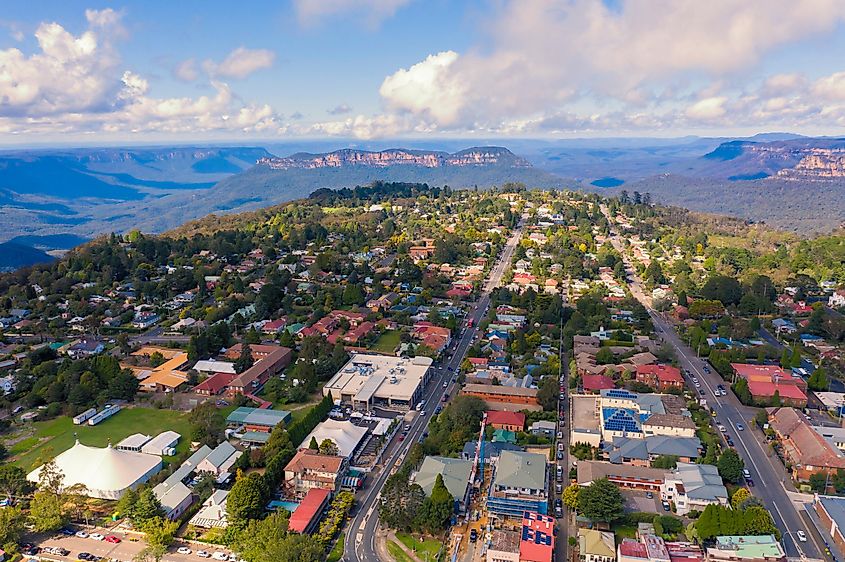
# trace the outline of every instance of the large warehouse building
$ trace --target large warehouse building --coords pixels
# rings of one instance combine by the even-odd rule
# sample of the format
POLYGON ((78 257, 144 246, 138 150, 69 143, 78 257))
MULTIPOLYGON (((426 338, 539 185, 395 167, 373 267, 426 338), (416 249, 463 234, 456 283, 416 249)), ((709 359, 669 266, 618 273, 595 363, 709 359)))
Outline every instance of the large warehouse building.
POLYGON ((331 395, 334 400, 349 404, 356 410, 365 411, 375 406, 403 410, 411 409, 422 397, 423 389, 430 375, 430 370, 433 360, 427 357, 404 358, 371 354, 353 354, 350 359, 323 388, 323 395, 331 395))
MULTIPOLYGON (((56 468, 64 474, 64 487, 66 488, 79 484, 84 485, 88 496, 101 499, 118 500, 128 489, 134 489, 146 482, 162 469, 162 461, 160 457, 143 453, 121 450, 111 447, 100 448, 83 445, 77 440, 74 446, 55 457, 56 468)), ((27 479, 38 483, 41 466, 28 474, 27 479)))

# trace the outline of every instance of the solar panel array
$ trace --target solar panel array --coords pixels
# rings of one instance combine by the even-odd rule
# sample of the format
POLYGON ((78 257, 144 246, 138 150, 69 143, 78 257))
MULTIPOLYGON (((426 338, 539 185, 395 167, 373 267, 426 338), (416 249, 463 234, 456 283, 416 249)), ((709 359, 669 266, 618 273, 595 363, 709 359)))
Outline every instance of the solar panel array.
POLYGON ((605 419, 604 428, 609 431, 622 431, 632 433, 640 433, 641 431, 639 422, 628 410, 622 409, 615 409, 612 414, 605 419))
POLYGON ((638 398, 638 395, 629 391, 622 389, 610 389, 606 391, 606 397, 616 398, 629 399, 634 400, 638 398))
POLYGON ((527 526, 522 526, 522 541, 532 542, 539 545, 550 546, 552 545, 552 537, 548 534, 544 532, 533 529, 527 526))

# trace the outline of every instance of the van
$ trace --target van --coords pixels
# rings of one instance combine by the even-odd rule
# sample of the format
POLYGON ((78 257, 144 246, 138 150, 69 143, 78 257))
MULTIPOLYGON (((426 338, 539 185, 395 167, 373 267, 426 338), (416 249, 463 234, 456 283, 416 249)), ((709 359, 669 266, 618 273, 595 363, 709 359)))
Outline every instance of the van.
POLYGON ((556 479, 558 482, 562 482, 563 478, 563 470, 562 466, 558 465, 557 464, 556 473, 556 479))

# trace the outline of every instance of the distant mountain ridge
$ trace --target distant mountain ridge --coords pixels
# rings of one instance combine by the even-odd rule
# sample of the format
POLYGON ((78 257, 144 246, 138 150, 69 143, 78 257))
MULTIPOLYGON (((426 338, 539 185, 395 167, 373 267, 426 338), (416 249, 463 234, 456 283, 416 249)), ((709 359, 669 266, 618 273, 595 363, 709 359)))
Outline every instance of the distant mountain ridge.
POLYGON ((845 139, 809 138, 793 139, 768 142, 734 141, 724 143, 703 157, 706 160, 722 162, 721 171, 718 176, 730 179, 761 179, 771 177, 788 180, 819 181, 829 181, 845 178, 845 139))
POLYGON ((531 164, 523 158, 517 156, 504 147, 473 147, 453 153, 437 151, 413 150, 398 148, 375 151, 352 149, 343 149, 323 154, 297 153, 287 157, 278 157, 262 158, 257 161, 257 166, 266 166, 273 170, 308 169, 356 167, 388 168, 392 166, 415 166, 427 168, 434 168, 501 165, 516 168, 530 168, 531 164))

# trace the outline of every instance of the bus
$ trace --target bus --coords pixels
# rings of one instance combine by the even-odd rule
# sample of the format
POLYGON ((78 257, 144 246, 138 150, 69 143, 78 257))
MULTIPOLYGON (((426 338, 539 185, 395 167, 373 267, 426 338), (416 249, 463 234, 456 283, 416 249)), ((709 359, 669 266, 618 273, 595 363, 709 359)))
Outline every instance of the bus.
POLYGON ((471 328, 473 325, 474 320, 472 318, 468 318, 467 322, 466 324, 468 328, 471 328))

